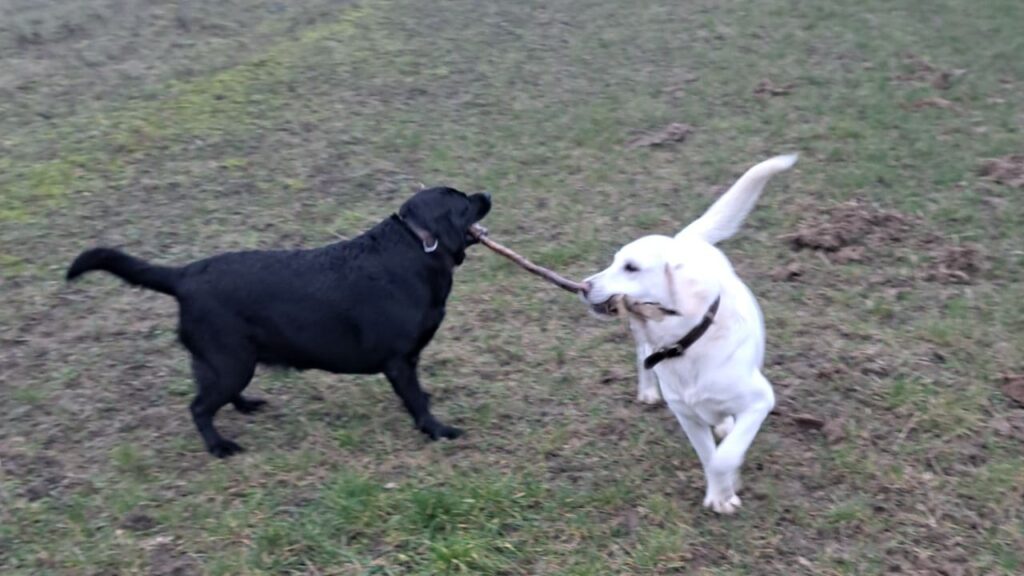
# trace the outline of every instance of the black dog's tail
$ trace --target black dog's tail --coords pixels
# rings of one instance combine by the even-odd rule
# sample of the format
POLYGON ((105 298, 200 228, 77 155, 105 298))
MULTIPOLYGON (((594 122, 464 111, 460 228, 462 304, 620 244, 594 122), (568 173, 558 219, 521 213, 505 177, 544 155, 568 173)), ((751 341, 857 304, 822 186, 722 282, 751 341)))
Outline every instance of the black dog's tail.
POLYGON ((72 263, 66 274, 66 280, 71 281, 83 274, 95 270, 101 270, 109 272, 121 278, 129 284, 143 287, 173 296, 177 294, 177 286, 181 273, 179 268, 154 265, 116 249, 108 248, 94 248, 83 252, 72 263))

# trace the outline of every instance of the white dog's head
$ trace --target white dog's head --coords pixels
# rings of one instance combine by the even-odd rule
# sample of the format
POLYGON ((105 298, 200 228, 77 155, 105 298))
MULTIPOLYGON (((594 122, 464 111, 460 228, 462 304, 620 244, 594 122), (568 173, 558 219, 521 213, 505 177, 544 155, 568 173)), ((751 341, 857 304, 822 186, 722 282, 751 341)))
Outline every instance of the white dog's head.
POLYGON ((598 315, 609 316, 616 314, 615 297, 623 296, 635 303, 653 304, 684 317, 693 314, 703 314, 708 303, 717 294, 718 278, 716 263, 725 258, 716 248, 698 238, 651 235, 635 240, 618 250, 610 267, 584 280, 587 288, 582 297, 598 315))
POLYGON ((611 266, 587 279, 582 297, 595 313, 612 316, 617 308, 614 298, 621 296, 639 304, 650 303, 675 312, 668 317, 701 315, 719 293, 719 283, 731 273, 731 266, 725 256, 714 245, 736 233, 756 202, 767 182, 773 175, 791 168, 797 159, 796 153, 772 158, 753 166, 699 218, 673 237, 654 235, 641 238, 623 247, 615 256, 611 266))

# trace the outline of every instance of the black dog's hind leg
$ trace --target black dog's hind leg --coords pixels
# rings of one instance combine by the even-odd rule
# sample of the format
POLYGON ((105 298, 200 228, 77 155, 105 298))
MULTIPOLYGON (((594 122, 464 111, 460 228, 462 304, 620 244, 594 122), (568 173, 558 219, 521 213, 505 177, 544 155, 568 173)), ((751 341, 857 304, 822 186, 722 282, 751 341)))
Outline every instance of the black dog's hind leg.
POLYGON ((413 418, 417 428, 434 440, 441 438, 455 439, 464 433, 461 429, 443 424, 432 415, 429 410, 429 394, 423 391, 418 380, 417 373, 418 357, 409 359, 397 359, 389 363, 384 372, 396 393, 402 400, 405 407, 413 418))
POLYGON ((242 396, 244 395, 238 393, 231 401, 231 402, 237 411, 243 414, 251 414, 258 411, 267 404, 266 400, 259 398, 242 396))
POLYGON ((231 356, 216 358, 193 356, 193 369, 198 392, 190 406, 191 413, 196 426, 209 452, 216 457, 224 458, 243 451, 243 447, 234 442, 221 436, 213 424, 213 419, 220 408, 229 403, 235 403, 236 399, 246 400, 241 396, 241 392, 248 384, 254 374, 255 362, 246 358, 231 356))

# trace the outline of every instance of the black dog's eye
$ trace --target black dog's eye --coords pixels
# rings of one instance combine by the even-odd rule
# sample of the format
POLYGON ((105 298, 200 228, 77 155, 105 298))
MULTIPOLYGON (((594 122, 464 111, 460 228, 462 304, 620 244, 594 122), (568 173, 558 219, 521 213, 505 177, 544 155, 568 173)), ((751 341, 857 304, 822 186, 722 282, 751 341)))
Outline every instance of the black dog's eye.
POLYGON ((639 269, 634 263, 630 262, 629 262, 625 264, 624 269, 625 271, 630 273, 634 273, 639 271, 639 269))

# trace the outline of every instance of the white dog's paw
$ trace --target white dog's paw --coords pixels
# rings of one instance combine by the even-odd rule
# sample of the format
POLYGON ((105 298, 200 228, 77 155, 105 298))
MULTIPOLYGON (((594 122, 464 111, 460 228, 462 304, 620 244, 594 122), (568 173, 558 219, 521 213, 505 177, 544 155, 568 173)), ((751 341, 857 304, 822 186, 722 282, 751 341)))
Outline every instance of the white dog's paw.
POLYGON ((659 387, 656 385, 651 386, 643 386, 638 389, 637 401, 643 404, 654 405, 662 402, 662 398, 659 387))
POLYGON ((742 504, 740 499, 737 495, 733 494, 726 497, 719 497, 707 496, 704 501, 704 506, 711 509, 718 514, 724 514, 728 515, 733 514, 738 511, 742 504))

